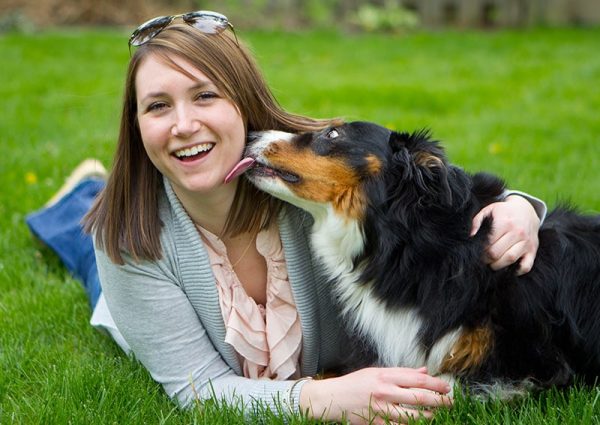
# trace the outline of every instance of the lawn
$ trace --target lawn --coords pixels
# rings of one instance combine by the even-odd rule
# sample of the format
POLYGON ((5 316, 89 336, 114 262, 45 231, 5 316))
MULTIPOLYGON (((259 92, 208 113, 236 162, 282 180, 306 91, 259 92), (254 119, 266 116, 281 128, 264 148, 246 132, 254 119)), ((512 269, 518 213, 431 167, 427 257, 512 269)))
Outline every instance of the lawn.
MULTIPOLYGON (((128 55, 125 30, 63 30, 26 35, 14 34, 0 35, 2 58, 0 141, 5 150, 0 159, 0 418, 0 423, 52 424, 161 423, 243 423, 242 414, 235 409, 219 408, 210 403, 189 413, 177 410, 139 364, 123 355, 113 343, 87 325, 90 313, 82 288, 67 274, 53 255, 30 237, 23 216, 41 206, 79 161, 91 155, 110 165, 117 132, 123 81, 128 55)), ((600 29, 537 29, 524 31, 422 33, 393 36, 363 35, 313 32, 292 34, 253 32, 237 34, 249 42, 279 101, 291 111, 315 116, 373 120, 396 129, 430 128, 435 136, 443 141, 452 160, 472 171, 484 169, 504 176, 511 187, 542 197, 551 206, 560 200, 570 200, 586 212, 600 212, 600 54, 600 29)), ((550 391, 512 404, 486 403, 460 399, 452 410, 440 412, 434 423, 498 423, 563 424, 600 423, 599 390, 577 388, 566 391, 550 391)), ((267 415, 266 423, 284 423, 275 415, 267 415)), ((290 423, 307 423, 300 418, 289 418, 290 423)))

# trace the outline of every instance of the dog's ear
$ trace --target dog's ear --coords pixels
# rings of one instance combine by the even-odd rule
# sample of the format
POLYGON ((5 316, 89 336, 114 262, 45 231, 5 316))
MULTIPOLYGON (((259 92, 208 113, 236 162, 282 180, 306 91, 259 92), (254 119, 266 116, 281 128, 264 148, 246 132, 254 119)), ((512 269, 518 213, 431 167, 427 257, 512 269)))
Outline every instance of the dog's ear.
POLYGON ((411 154, 416 165, 422 167, 428 168, 439 167, 445 167, 445 155, 444 150, 440 147, 438 142, 431 139, 430 130, 424 129, 413 133, 401 132, 396 132, 392 131, 389 138, 389 144, 393 152, 396 153, 400 151, 404 148, 411 154))
POLYGON ((406 146, 406 142, 409 140, 410 136, 407 132, 399 132, 391 131, 388 142, 390 146, 393 153, 399 152, 403 148, 406 146))
POLYGON ((405 178, 409 178, 422 196, 442 205, 452 205, 452 191, 449 183, 448 168, 444 151, 437 141, 431 140, 429 130, 422 130, 413 133, 397 132, 392 132, 389 139, 389 143, 392 151, 392 160, 393 166, 398 172, 401 168, 405 178))

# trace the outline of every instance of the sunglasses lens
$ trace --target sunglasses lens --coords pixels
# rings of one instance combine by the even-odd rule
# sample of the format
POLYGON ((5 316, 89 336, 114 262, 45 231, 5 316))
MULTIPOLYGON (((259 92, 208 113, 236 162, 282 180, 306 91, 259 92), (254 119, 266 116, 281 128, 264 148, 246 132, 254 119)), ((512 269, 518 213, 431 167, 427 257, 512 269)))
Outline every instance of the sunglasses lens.
POLYGON ((199 12, 193 12, 183 16, 182 18, 186 23, 207 34, 216 34, 225 30, 229 25, 226 17, 219 14, 211 14, 199 12))
POLYGON ((206 34, 218 34, 230 27, 233 32, 233 27, 225 16, 215 12, 207 11, 197 11, 181 15, 165 16, 158 17, 150 20, 140 26, 134 31, 129 40, 129 46, 141 46, 153 38, 172 22, 175 18, 181 18, 187 24, 206 34))
POLYGON ((172 21, 173 17, 167 16, 155 18, 141 25, 132 35, 130 39, 129 44, 133 46, 139 46, 145 43, 154 37, 172 21))

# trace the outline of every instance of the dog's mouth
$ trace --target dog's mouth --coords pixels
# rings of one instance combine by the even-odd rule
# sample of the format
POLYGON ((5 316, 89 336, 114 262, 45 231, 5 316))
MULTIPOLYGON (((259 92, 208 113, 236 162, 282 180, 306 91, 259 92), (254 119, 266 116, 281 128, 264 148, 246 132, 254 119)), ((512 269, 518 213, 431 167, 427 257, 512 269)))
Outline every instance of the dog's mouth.
POLYGON ((293 173, 284 170, 273 168, 257 162, 251 169, 252 174, 259 176, 270 177, 277 177, 287 182, 292 184, 300 182, 300 177, 293 173))
POLYGON ((300 177, 297 175, 288 171, 268 166, 251 157, 246 157, 236 164, 225 179, 225 183, 228 183, 235 178, 248 171, 251 171, 252 175, 266 177, 277 177, 288 183, 294 184, 300 182, 300 177))

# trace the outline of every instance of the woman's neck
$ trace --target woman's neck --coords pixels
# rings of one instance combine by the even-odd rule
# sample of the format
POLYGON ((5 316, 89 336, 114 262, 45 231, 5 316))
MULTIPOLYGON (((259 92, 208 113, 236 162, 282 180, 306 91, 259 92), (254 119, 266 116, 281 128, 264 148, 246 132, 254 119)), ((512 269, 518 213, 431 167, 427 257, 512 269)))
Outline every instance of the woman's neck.
POLYGON ((186 211, 194 223, 214 234, 220 237, 222 235, 234 198, 237 186, 237 180, 225 185, 223 185, 209 193, 199 193, 189 192, 173 186, 174 191, 186 211))

